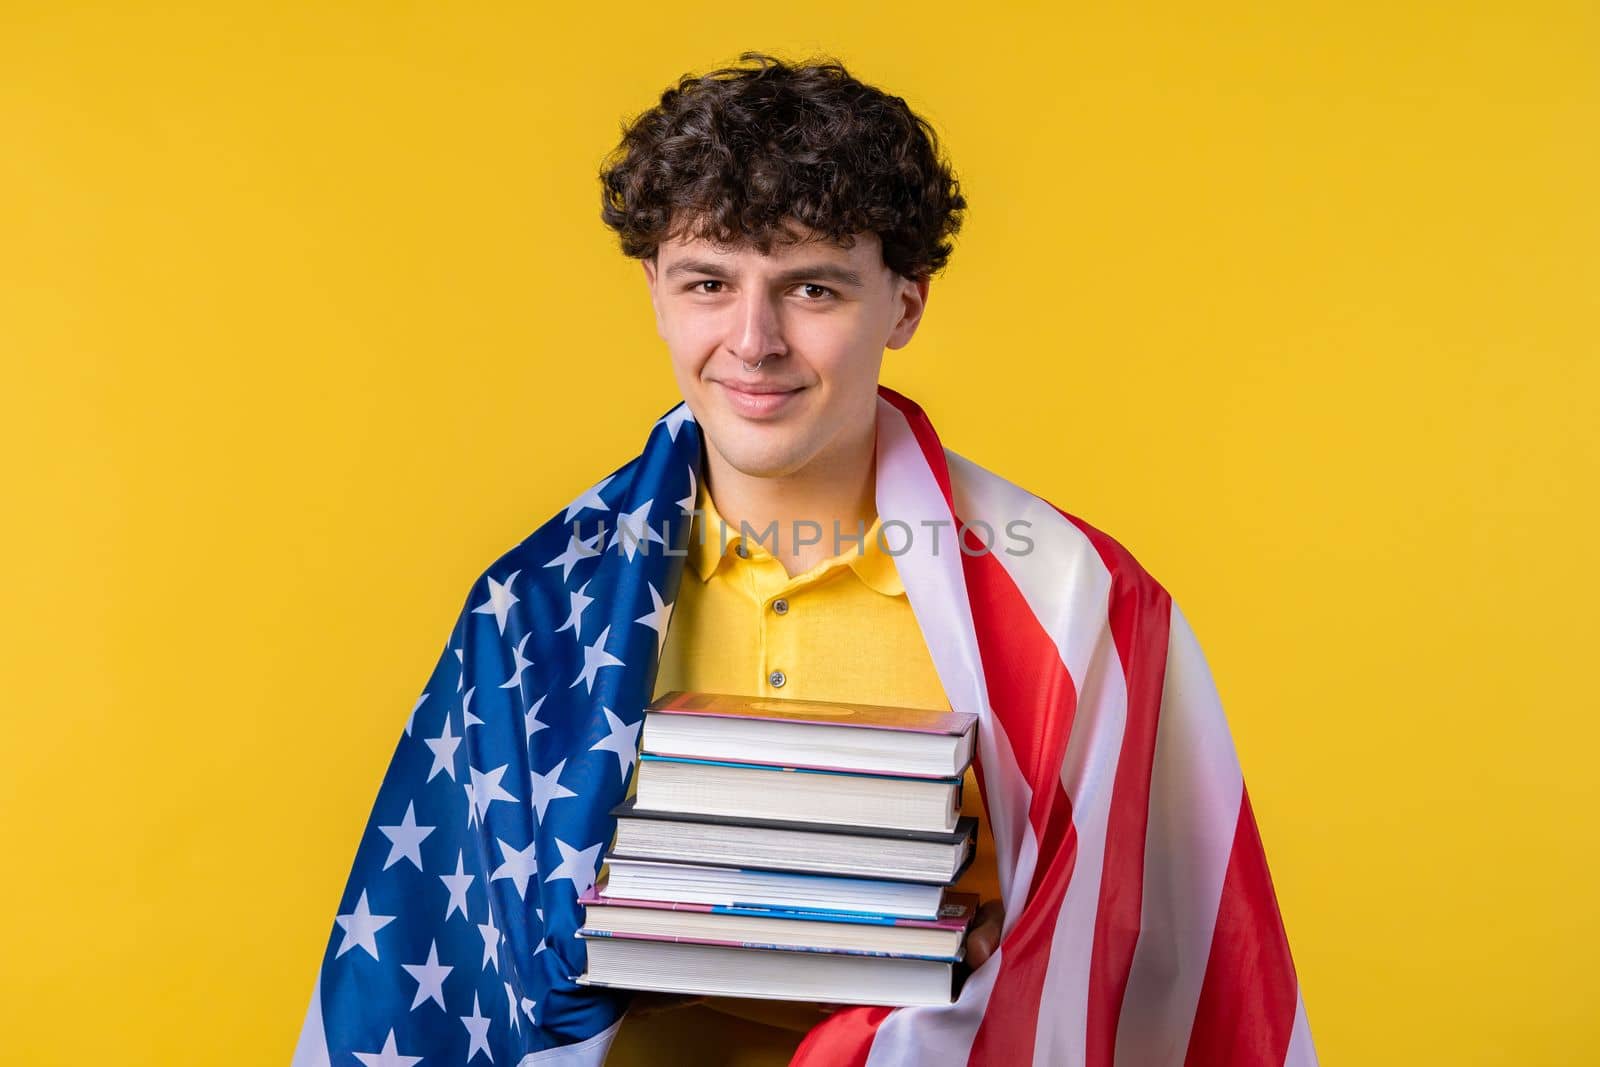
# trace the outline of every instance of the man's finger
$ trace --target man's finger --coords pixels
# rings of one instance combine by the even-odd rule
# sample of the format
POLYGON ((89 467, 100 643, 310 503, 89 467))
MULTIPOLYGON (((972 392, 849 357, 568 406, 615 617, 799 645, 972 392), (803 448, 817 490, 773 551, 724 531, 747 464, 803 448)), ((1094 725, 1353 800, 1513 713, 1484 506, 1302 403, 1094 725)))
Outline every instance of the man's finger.
POLYGON ((982 965, 998 947, 1003 927, 1004 913, 1002 905, 997 901, 990 901, 982 905, 976 914, 974 924, 968 934, 966 958, 971 967, 976 968, 982 965))

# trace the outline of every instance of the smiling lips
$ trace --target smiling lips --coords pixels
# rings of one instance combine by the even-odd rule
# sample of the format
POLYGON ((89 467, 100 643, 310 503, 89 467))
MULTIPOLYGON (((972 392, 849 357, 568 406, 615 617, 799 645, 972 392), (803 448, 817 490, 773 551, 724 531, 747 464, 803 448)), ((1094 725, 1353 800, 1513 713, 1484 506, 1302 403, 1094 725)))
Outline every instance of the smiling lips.
POLYGON ((787 407, 804 387, 789 388, 767 384, 753 385, 746 387, 737 387, 725 382, 719 382, 735 410, 746 417, 761 418, 775 415, 787 407))

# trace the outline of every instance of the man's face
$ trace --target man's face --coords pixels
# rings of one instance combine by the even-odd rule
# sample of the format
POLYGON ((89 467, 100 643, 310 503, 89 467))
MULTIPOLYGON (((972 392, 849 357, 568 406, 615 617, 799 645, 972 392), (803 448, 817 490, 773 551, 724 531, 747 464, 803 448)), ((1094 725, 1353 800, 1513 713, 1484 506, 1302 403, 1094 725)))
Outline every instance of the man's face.
POLYGON ((669 348, 679 388, 712 447, 733 467, 752 477, 785 477, 837 458, 869 435, 875 423, 877 383, 885 348, 899 348, 911 339, 925 305, 928 283, 908 280, 884 265, 879 237, 865 232, 848 249, 817 239, 775 246, 769 256, 750 248, 721 248, 702 240, 663 242, 654 261, 643 260, 660 335, 669 348))

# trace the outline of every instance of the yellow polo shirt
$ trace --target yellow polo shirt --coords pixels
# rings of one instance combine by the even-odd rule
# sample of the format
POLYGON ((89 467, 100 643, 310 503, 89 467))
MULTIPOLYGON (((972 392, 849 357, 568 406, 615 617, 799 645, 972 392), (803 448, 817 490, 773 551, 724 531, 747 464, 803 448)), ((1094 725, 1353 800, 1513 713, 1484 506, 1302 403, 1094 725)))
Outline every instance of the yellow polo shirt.
MULTIPOLYGON (((725 528, 701 480, 697 506, 702 512, 691 532, 684 575, 668 628, 654 695, 678 689, 768 697, 856 702, 943 709, 950 708, 891 557, 877 545, 878 519, 866 530, 859 553, 853 540, 841 541, 842 551, 794 577, 758 540, 741 538, 737 525, 725 528)), ((788 1063, 805 1030, 823 1018, 814 1006, 792 1002, 713 998, 702 1003, 624 1020, 608 1057, 607 1066, 774 1067, 788 1063)), ((963 813, 981 819, 976 856, 956 887, 986 900, 999 898, 993 843, 973 773, 968 769, 963 790, 963 813)))

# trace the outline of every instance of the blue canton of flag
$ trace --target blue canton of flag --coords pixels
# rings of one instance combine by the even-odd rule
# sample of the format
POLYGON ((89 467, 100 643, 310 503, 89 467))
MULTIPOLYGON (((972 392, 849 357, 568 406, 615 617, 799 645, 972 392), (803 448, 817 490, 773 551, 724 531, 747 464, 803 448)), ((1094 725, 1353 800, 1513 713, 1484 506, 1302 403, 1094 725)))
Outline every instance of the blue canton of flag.
POLYGON ((643 453, 591 488, 489 567, 474 584, 447 644, 409 716, 369 817, 330 937, 294 1062, 298 1065, 532 1064, 562 1058, 594 1040, 599 1061, 628 994, 577 984, 586 964, 577 897, 594 883, 616 826, 608 812, 625 796, 687 546, 702 450, 699 428, 681 402, 655 423, 643 453))

